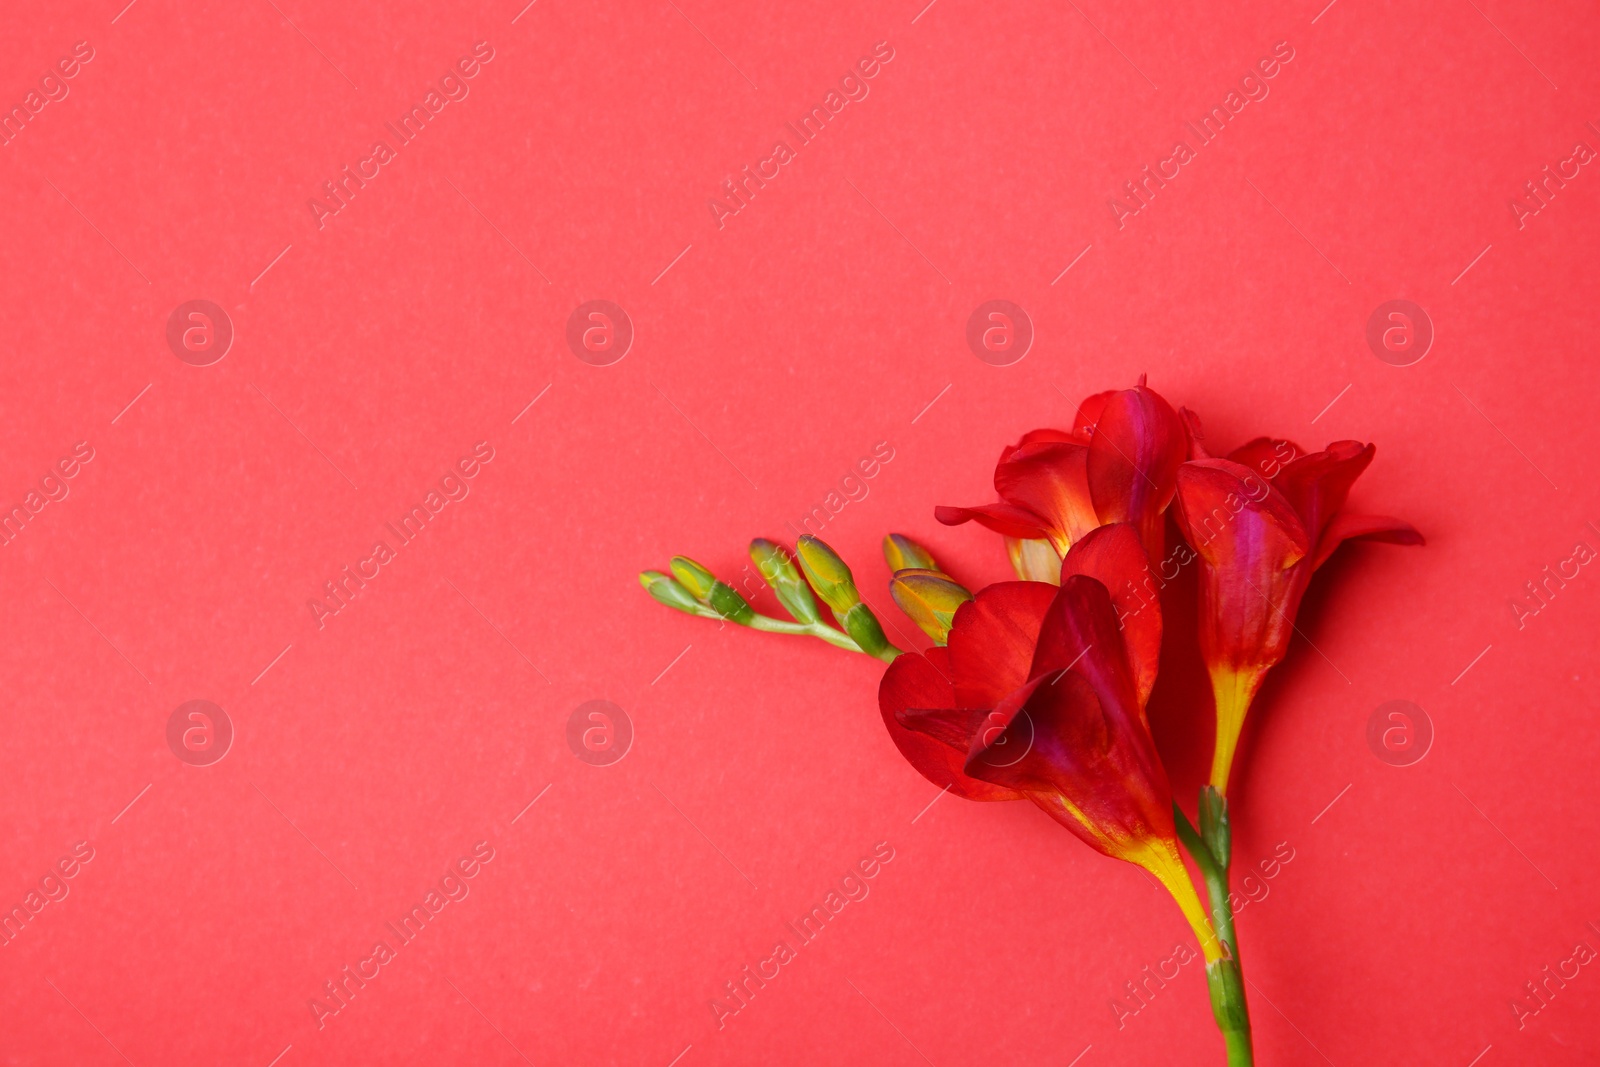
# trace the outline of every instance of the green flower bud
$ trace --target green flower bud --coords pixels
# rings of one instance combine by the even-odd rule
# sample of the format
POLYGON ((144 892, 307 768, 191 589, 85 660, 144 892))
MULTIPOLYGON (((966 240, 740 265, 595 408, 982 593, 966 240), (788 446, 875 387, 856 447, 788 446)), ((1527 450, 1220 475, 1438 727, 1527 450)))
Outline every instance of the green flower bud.
POLYGON ((695 598, 686 588, 673 578, 658 571, 648 570, 640 573, 641 586, 655 599, 666 606, 691 614, 699 614, 699 605, 695 598))
POLYGON ((701 603, 706 603, 716 579, 711 572, 699 563, 684 556, 675 556, 670 563, 670 569, 678 581, 701 603))
POLYGON ((896 572, 890 584, 891 595, 903 612, 937 644, 945 646, 955 614, 962 604, 972 599, 972 593, 937 571, 908 569, 896 572))
POLYGON ((886 658, 885 653, 891 651, 892 647, 874 614, 867 605, 859 601, 847 610, 839 620, 842 627, 865 653, 881 659, 886 658))
POLYGON ((767 539, 754 539, 750 545, 749 554, 762 577, 771 587, 784 608, 798 622, 809 625, 817 622, 820 616, 816 603, 809 588, 783 546, 767 539))
POLYGON ((797 554, 806 578, 812 588, 843 623, 843 616, 861 601, 849 567, 827 544, 810 535, 802 535, 797 541, 797 554))
POLYGON ((901 534, 889 534, 883 540, 883 553, 892 573, 910 569, 943 572, 929 551, 918 543, 901 534))
POLYGON ((743 597, 729 585, 717 579, 712 585, 707 598, 710 607, 725 619, 746 626, 754 616, 754 611, 743 597))

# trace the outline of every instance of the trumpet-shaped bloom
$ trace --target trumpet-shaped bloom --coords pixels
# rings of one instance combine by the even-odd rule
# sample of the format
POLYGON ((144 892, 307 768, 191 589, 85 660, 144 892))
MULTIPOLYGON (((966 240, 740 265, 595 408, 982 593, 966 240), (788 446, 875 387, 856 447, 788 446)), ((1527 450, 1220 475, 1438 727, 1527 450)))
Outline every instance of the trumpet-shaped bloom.
POLYGON ((972 507, 937 507, 936 519, 950 526, 973 520, 1011 539, 1048 542, 1062 558, 1073 544, 1099 525, 1115 522, 1133 523, 1152 558, 1161 559, 1164 542, 1163 514, 1174 496, 1177 468, 1188 456, 1188 434, 1181 416, 1141 378, 1136 388, 1098 393, 1082 402, 1071 430, 1036 429, 1002 452, 993 479, 1000 502, 972 507))
POLYGON ((904 655, 890 665, 879 690, 884 722, 901 753, 931 782, 973 800, 1030 800, 1096 851, 1145 867, 1167 887, 1191 924, 1210 961, 1222 955, 1177 850, 1170 787, 1151 738, 1143 707, 1160 645, 1158 608, 1147 604, 1142 610, 1157 613, 1153 624, 1118 626, 1122 609, 1108 586, 1131 587, 1145 574, 1144 552, 1132 527, 1119 524, 1089 535, 1066 559, 1060 589, 1043 583, 1007 582, 987 587, 957 610, 946 648, 904 655))
POLYGON ((1246 713, 1267 672, 1286 656, 1298 608, 1312 575, 1344 541, 1359 538, 1402 544, 1423 544, 1419 531, 1399 519, 1348 512, 1343 507, 1351 486, 1373 459, 1374 446, 1354 441, 1334 441, 1325 451, 1307 454, 1290 442, 1260 437, 1236 450, 1227 458, 1201 458, 1182 465, 1177 476, 1177 518, 1182 532, 1200 559, 1199 644, 1210 674, 1216 704, 1217 732, 1211 783, 1223 793, 1246 713))

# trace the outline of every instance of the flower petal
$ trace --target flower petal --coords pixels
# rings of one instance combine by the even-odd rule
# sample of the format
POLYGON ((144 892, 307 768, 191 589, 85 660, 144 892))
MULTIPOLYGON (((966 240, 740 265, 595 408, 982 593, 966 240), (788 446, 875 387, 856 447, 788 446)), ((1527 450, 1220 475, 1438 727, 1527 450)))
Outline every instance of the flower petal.
POLYGON ((1068 577, 1052 603, 1040 636, 1035 676, 998 705, 973 740, 965 769, 970 776, 1030 793, 1057 793, 1072 820, 1061 820, 1095 849, 1121 859, 1149 839, 1172 837, 1171 792, 1136 697, 1110 596, 1101 583, 1082 575, 1068 577))
POLYGON ((1312 551, 1310 542, 1292 505, 1253 470, 1230 460, 1200 460, 1184 464, 1178 475, 1177 517, 1184 536, 1201 558, 1199 645, 1214 679, 1223 668, 1264 667, 1279 662, 1287 650, 1293 619, 1309 574, 1294 567, 1312 551))
POLYGON ((1263 436, 1252 440, 1230 452, 1226 458, 1249 468, 1270 481, 1276 478, 1285 465, 1308 454, 1292 441, 1263 436))
POLYGON ((1133 673, 1140 707, 1146 704, 1157 677, 1162 639, 1162 620, 1157 581, 1151 572, 1147 555, 1134 527, 1126 523, 1115 523, 1096 530, 1074 545, 1060 565, 1062 582, 1072 575, 1086 575, 1107 587, 1121 625, 1121 635, 1133 673))
POLYGON ((1072 432, 1085 442, 1091 438, 1109 400, 1117 394, 1120 390, 1107 390, 1087 397, 1080 405, 1075 415, 1072 432))
POLYGON ((1326 527, 1319 541, 1312 565, 1313 569, 1319 568, 1344 541, 1355 539, 1361 539, 1406 545, 1421 545, 1425 543, 1423 535, 1407 522, 1386 516, 1368 515, 1340 511, 1326 527))
POLYGON ((990 710, 1027 681, 1040 626, 1056 592, 1056 586, 1033 582, 1002 582, 980 589, 972 600, 959 608, 948 636, 948 651, 954 694, 953 706, 990 710))
POLYGON ((1059 586, 1062 561, 1050 541, 1042 539, 1021 539, 1007 537, 1005 541, 1009 559, 1019 578, 1025 581, 1045 582, 1059 586))
POLYGON ((997 465, 994 478, 996 490, 1003 501, 1038 516, 1044 523, 1043 532, 1030 534, 1002 531, 1010 536, 1027 537, 1048 537, 1063 556, 1072 542, 1099 524, 1089 490, 1087 467, 1090 446, 1071 442, 1050 441, 1020 445, 997 465))
POLYGON ((1004 461, 1012 451, 1027 445, 1046 443, 1068 443, 1087 444, 1088 439, 1085 434, 1058 430, 1051 428, 1042 428, 1026 432, 1016 445, 1006 450, 1000 459, 1004 461))
POLYGON ((1109 716, 1119 717, 1118 729, 1135 729, 1148 737, 1148 731, 1137 696, 1137 688, 1115 608, 1105 584, 1084 574, 1064 577, 1062 586, 1043 620, 1029 673, 1030 680, 1067 670, 1087 679, 1109 716))
POLYGON ((1328 445, 1325 451, 1303 456, 1285 466, 1274 482, 1300 515, 1303 527, 1314 543, 1320 537, 1325 527, 1342 508, 1352 485, 1374 458, 1375 446, 1354 441, 1338 441, 1328 445))
POLYGON ((934 513, 936 520, 945 525, 954 526, 973 521, 997 533, 1022 539, 1041 539, 1047 537, 1049 529, 1048 523, 1030 511, 1004 503, 971 507, 937 506, 934 513))
POLYGON ((1164 556, 1165 530, 1163 515, 1175 492, 1177 468, 1188 456, 1189 440, 1184 424, 1170 404, 1155 391, 1142 387, 1117 392, 1105 402, 1087 453, 1086 474, 1094 509, 1100 523, 1131 522, 1136 526, 1152 559, 1164 556))
POLYGON ((969 775, 1021 791, 1062 792, 1076 803, 1082 797, 1085 771, 1104 759, 1113 746, 1113 731, 1088 680, 1070 671, 1039 675, 1014 692, 990 712, 970 712, 977 717, 969 741, 965 770, 969 775))
POLYGON ((887 669, 880 684, 879 703, 885 725, 898 750, 915 769, 935 785, 974 800, 1020 800, 1019 792, 972 778, 963 772, 970 735, 977 729, 977 721, 968 727, 962 725, 970 717, 982 720, 984 712, 957 712, 950 683, 948 658, 943 649, 935 648, 925 655, 910 653, 897 657, 887 669))

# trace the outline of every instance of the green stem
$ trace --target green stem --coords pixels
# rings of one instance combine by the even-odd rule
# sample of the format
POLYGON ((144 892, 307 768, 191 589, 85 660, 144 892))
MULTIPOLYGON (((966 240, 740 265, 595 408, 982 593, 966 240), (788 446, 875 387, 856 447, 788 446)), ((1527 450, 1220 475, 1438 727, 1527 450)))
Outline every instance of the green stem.
POLYGON ((1252 1037, 1243 977, 1232 932, 1232 919, 1224 882, 1221 908, 1213 907, 1213 913, 1227 913, 1227 918, 1217 923, 1218 936, 1227 946, 1230 956, 1207 964, 1207 980, 1214 1017, 1225 1041, 1229 1067, 1253 1067, 1252 1037), (1226 935, 1222 933, 1224 925, 1228 931, 1226 935))
MULTIPOLYGON (((1247 1019, 1243 1030, 1223 1031, 1230 1067, 1253 1067, 1254 1062, 1251 1035, 1247 1019)), ((1239 994, 1241 1003, 1243 995, 1241 990, 1239 994)))
MULTIPOLYGON (((1207 982, 1214 1018, 1224 1039, 1229 1067, 1253 1067, 1252 1035, 1228 883, 1229 855, 1215 855, 1178 806, 1174 804, 1176 828, 1180 839, 1200 868, 1206 884, 1213 930, 1226 949, 1227 956, 1206 965, 1207 982)), ((1226 818, 1225 801, 1222 809, 1226 818)))
MULTIPOLYGON (((847 634, 820 621, 808 624, 783 620, 755 613, 742 623, 707 606, 697 605, 691 613, 700 617, 747 626, 758 631, 815 637, 844 650, 866 654, 859 644, 847 634)), ((903 652, 890 644, 876 657, 886 662, 891 662, 903 652)))
POLYGON ((766 632, 812 636, 849 651, 860 652, 864 651, 846 634, 820 622, 806 624, 781 620, 763 615, 757 614, 748 622, 750 628, 766 632))

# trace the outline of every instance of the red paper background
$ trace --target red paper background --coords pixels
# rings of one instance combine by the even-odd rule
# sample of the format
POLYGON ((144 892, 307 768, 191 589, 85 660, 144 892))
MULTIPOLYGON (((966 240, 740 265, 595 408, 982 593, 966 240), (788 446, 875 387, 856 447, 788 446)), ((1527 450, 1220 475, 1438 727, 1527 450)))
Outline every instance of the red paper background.
MULTIPOLYGON (((875 710, 879 664, 810 642, 726 629, 665 611, 638 590, 635 573, 685 551, 732 577, 751 535, 782 537, 881 441, 894 456, 822 530, 887 608, 878 539, 891 528, 925 539, 969 583, 1008 575, 997 538, 932 522, 933 504, 984 502, 999 447, 1136 375, 1202 414, 1215 448, 1261 433, 1379 442, 1355 503, 1408 517, 1430 537, 1426 549, 1357 546, 1318 579, 1294 652, 1256 707, 1235 792, 1237 861, 1294 853, 1239 918, 1261 1064, 1561 1065, 1600 1062, 1600 974, 1585 966, 1520 1027, 1511 1003, 1583 943, 1600 949, 1595 664, 1600 598, 1588 567, 1522 621, 1509 603, 1582 542, 1600 548, 1594 346, 1600 177, 1591 163, 1520 227, 1508 202, 1581 141, 1600 147, 1600 21, 1585 3, 1186 3, 818 4, 412 3, 14 3, 0 50, 0 103, 11 108, 80 40, 95 57, 2 149, 0 504, 16 504, 80 440, 95 457, 0 553, 4 907, 19 903, 80 840, 95 856, 0 954, 0 1049, 7 1064, 968 1064, 1212 1064, 1222 1059, 1195 964, 1120 1026, 1110 1001, 1189 936, 1175 909, 1134 870, 1091 853, 1030 808, 943 799, 892 750, 875 710), (306 604, 480 440, 495 450, 470 489, 321 629, 306 604), (480 40, 494 49, 469 89, 320 229, 307 202, 480 40), (1282 40, 1295 54, 1254 102, 1120 230, 1107 201, 1282 40), (707 203, 882 40, 894 51, 869 88, 720 230, 707 203), (320 1029, 309 1003, 480 840, 495 849, 470 888, 320 1029), (894 851, 869 888, 720 1029, 709 1003, 879 841, 894 851), (1021 363, 986 366, 963 340, 971 310, 997 296, 1026 308, 1038 337, 1021 363), (1438 336, 1420 364, 1387 366, 1363 339, 1372 309, 1395 297, 1422 304, 1438 336), (591 298, 624 306, 638 335, 621 363, 592 367, 566 347, 567 316, 591 298), (191 698, 221 704, 238 734, 221 763, 187 767, 166 746, 167 719, 191 698), (168 314, 193 298, 225 307, 237 337, 215 366, 186 365, 165 344, 168 314), (1367 748, 1367 718, 1392 698, 1417 702, 1437 733, 1423 762, 1394 768, 1367 748), (637 736, 622 762, 589 767, 567 747, 568 716, 592 698, 624 708, 637 736)), ((1158 723, 1185 792, 1200 762, 1170 706, 1158 723)))

